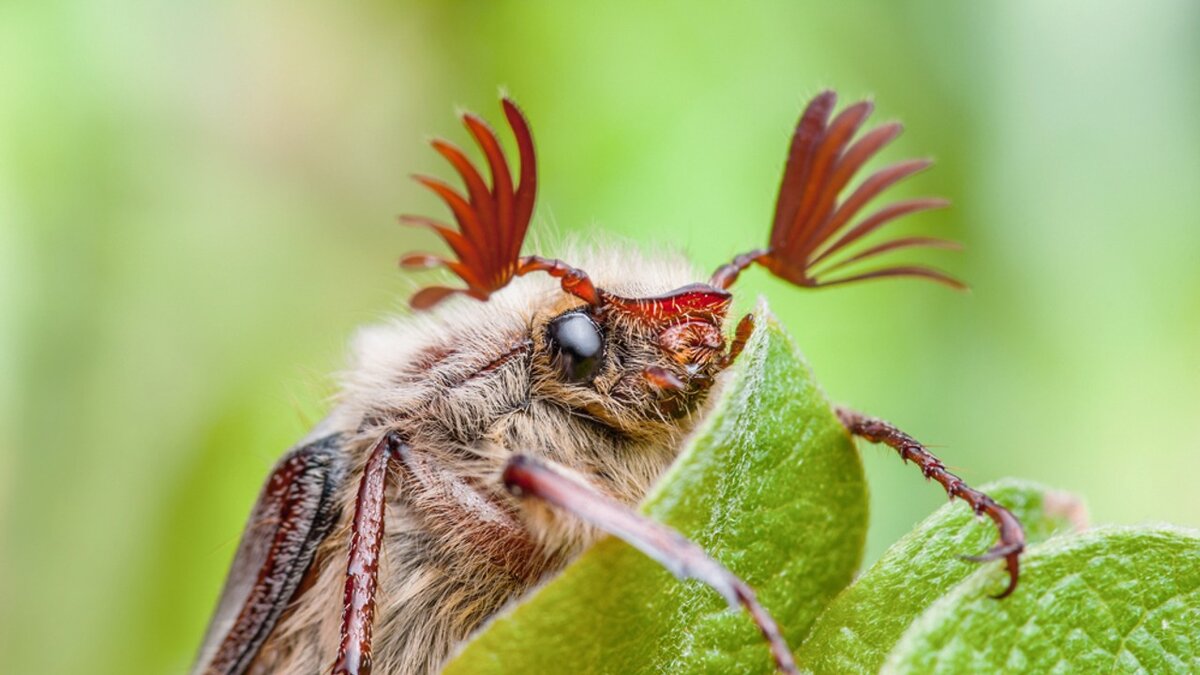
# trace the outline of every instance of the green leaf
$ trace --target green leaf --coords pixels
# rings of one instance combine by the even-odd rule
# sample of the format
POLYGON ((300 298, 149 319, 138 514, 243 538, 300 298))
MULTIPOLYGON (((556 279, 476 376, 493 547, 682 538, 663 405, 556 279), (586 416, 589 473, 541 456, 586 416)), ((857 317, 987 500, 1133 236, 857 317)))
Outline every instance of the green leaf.
MULTIPOLYGON (((802 666, 816 673, 876 673, 911 622, 941 595, 976 571, 979 565, 961 560, 958 556, 982 552, 994 542, 997 533, 989 520, 979 520, 963 502, 952 502, 941 507, 888 550, 875 565, 841 593, 819 617, 797 656, 802 666)), ((1006 480, 983 486, 982 490, 1011 510, 1022 522, 1029 542, 1039 542, 1058 532, 1072 531, 1083 518, 1083 507, 1072 496, 1026 481, 1006 480)), ((987 591, 993 593, 1003 588, 1006 578, 987 591)), ((1026 592, 1023 581, 1017 592, 1026 592)), ((994 567, 1003 563, 987 563, 994 567)))
POLYGON ((1021 589, 1001 602, 985 597, 1001 580, 996 570, 980 570, 931 606, 907 631, 887 660, 884 672, 1197 672, 1200 668, 1200 536, 1193 532, 1161 525, 1153 528, 1104 528, 1073 537, 1056 538, 1030 549, 1024 560, 1025 571, 1021 589))
MULTIPOLYGON (((849 582, 860 561, 867 523, 867 497, 860 458, 792 342, 762 305, 756 314, 757 326, 701 429, 642 505, 642 512, 681 531, 753 586, 794 649, 824 605, 849 582)), ((447 673, 554 672, 771 672, 772 664, 766 644, 743 612, 731 612, 716 593, 695 581, 681 582, 623 542, 605 538, 522 604, 496 618, 447 668, 447 673)))

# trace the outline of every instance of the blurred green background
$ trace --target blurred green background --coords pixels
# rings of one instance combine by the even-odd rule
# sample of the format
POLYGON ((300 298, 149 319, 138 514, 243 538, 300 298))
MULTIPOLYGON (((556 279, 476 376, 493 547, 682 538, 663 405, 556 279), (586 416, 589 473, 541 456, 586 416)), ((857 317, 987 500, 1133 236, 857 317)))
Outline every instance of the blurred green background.
MULTIPOLYGON (((743 3, 723 11, 702 11, 695 3, 389 3, 104 1, 0 3, 0 582, 0 670, 27 673, 183 672, 191 660, 250 504, 274 459, 321 416, 353 328, 400 308, 417 281, 395 270, 399 253, 434 245, 430 236, 392 224, 397 212, 442 212, 405 177, 411 171, 451 174, 423 142, 433 132, 467 143, 452 113, 461 105, 499 119, 495 92, 504 86, 530 114, 539 144, 543 184, 534 229, 549 243, 566 233, 599 231, 683 248, 707 269, 764 240, 786 145, 800 107, 823 86, 878 101, 877 121, 899 117, 908 128, 884 160, 929 154, 940 164, 893 193, 948 195, 956 207, 910 219, 904 228, 964 240, 966 252, 927 254, 973 284, 968 295, 913 281, 880 282, 814 293, 794 290, 756 270, 743 278, 742 293, 765 293, 799 340, 832 397, 894 420, 934 444, 969 482, 1022 475, 1084 494, 1097 521, 1200 523, 1200 264, 1200 6, 1193 2, 1103 3, 743 3)), ((945 498, 884 450, 864 448, 874 494, 870 558, 945 498)))

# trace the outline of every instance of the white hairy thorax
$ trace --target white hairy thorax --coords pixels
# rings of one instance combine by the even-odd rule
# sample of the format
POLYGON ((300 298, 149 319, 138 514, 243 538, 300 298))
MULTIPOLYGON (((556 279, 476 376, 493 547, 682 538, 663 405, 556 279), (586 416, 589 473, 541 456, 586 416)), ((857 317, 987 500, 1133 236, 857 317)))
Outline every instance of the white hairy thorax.
MULTIPOLYGON (((531 360, 531 348, 547 320, 584 304, 562 291, 556 281, 540 275, 515 280, 484 303, 461 297, 433 312, 399 317, 361 331, 354 341, 351 367, 344 373, 335 408, 309 438, 340 432, 355 439, 344 446, 354 468, 338 497, 342 513, 332 533, 322 544, 307 580, 306 601, 284 615, 250 672, 321 672, 337 650, 351 525, 360 474, 374 440, 389 429, 401 430, 416 453, 454 474, 476 508, 469 519, 436 502, 440 495, 421 495, 421 485, 400 483, 388 495, 373 644, 374 671, 386 673, 436 672, 455 648, 489 617, 559 569, 598 537, 590 527, 531 503, 519 503, 500 492, 499 473, 513 452, 546 457, 574 470, 624 503, 636 504, 676 455, 701 411, 673 419, 630 419, 628 430, 590 419, 571 406, 579 403, 531 360), (496 528, 511 525, 524 532, 529 542, 492 547, 496 528)), ((703 278, 678 254, 647 255, 629 247, 578 247, 564 256, 586 269, 598 287, 627 298, 660 295, 703 278)), ((643 362, 635 357, 620 376, 638 376, 643 362)))

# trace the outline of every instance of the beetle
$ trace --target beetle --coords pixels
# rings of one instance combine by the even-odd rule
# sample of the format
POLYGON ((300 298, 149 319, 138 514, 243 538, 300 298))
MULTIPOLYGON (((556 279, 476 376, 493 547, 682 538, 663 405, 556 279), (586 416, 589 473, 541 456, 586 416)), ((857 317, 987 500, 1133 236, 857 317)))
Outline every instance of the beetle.
MULTIPOLYGON (((608 248, 576 251, 570 262, 520 253, 533 212, 538 181, 532 132, 521 110, 507 97, 500 104, 516 142, 520 168, 514 174, 496 134, 480 117, 467 113, 461 119, 486 158, 489 181, 460 148, 440 139, 431 143, 463 179, 464 191, 429 176, 414 177, 448 205, 457 226, 421 216, 401 216, 403 222, 433 230, 453 252, 451 257, 416 252, 401 259, 406 269, 446 268, 465 285, 426 287, 410 299, 416 313, 361 332, 336 405, 326 418, 276 464, 251 513, 192 672, 227 675, 251 672, 417 673, 438 671, 452 651, 499 609, 555 573, 605 533, 622 537, 681 576, 698 577, 750 612, 779 670, 796 671, 779 629, 748 586, 678 534, 632 510, 677 454, 753 329, 751 317, 730 320, 731 289, 742 271, 756 264, 796 286, 814 288, 888 277, 914 277, 961 289, 961 282, 935 268, 902 264, 853 273, 847 267, 889 252, 913 247, 954 247, 950 241, 925 237, 899 237, 852 253, 852 245, 902 216, 946 205, 940 198, 898 201, 860 218, 865 205, 891 185, 930 166, 928 160, 906 160, 876 171, 849 190, 850 181, 902 128, 894 122, 857 135, 873 108, 868 100, 833 113, 837 96, 825 90, 805 107, 790 143, 767 246, 738 255, 703 281, 684 258, 608 248)), ((1016 589, 1025 534, 1011 512, 954 475, 922 444, 887 422, 839 407, 837 415, 851 435, 889 446, 998 527, 998 544, 972 561, 1003 560, 1010 576, 1001 598, 1016 589)))

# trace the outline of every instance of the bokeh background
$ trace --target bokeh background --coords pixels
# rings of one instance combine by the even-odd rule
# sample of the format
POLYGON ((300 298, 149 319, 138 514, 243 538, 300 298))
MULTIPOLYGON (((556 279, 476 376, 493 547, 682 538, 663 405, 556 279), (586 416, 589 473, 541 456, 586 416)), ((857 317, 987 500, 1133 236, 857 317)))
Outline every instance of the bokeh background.
MULTIPOLYGON (((565 234, 599 232, 684 249, 706 270, 764 240, 789 134, 803 102, 827 85, 850 99, 874 95, 879 119, 902 118, 908 128, 884 159, 930 154, 939 165, 893 193, 948 195, 956 207, 910 219, 906 229, 961 239, 967 251, 926 255, 970 281, 970 295, 914 281, 879 282, 816 293, 794 290, 755 270, 739 290, 765 294, 799 340, 831 397, 892 419, 930 442, 971 482, 1021 475, 1083 494, 1097 522, 1169 521, 1200 527, 1200 169, 1200 6, 1193 2, 756 3, 710 12, 692 3, 398 3, 90 1, 0 2, 0 618, 0 671, 27 673, 182 673, 196 647, 249 507, 273 460, 321 416, 353 328, 398 310, 417 282, 394 267, 401 252, 435 245, 431 236, 393 225, 397 212, 441 213, 406 177, 411 171, 451 174, 423 142, 433 132, 467 143, 452 113, 461 105, 499 119, 495 93, 504 86, 531 115, 539 144, 543 182, 534 228, 549 247, 565 234)), ((883 449, 864 448, 874 496, 870 559, 945 498, 883 449)))

